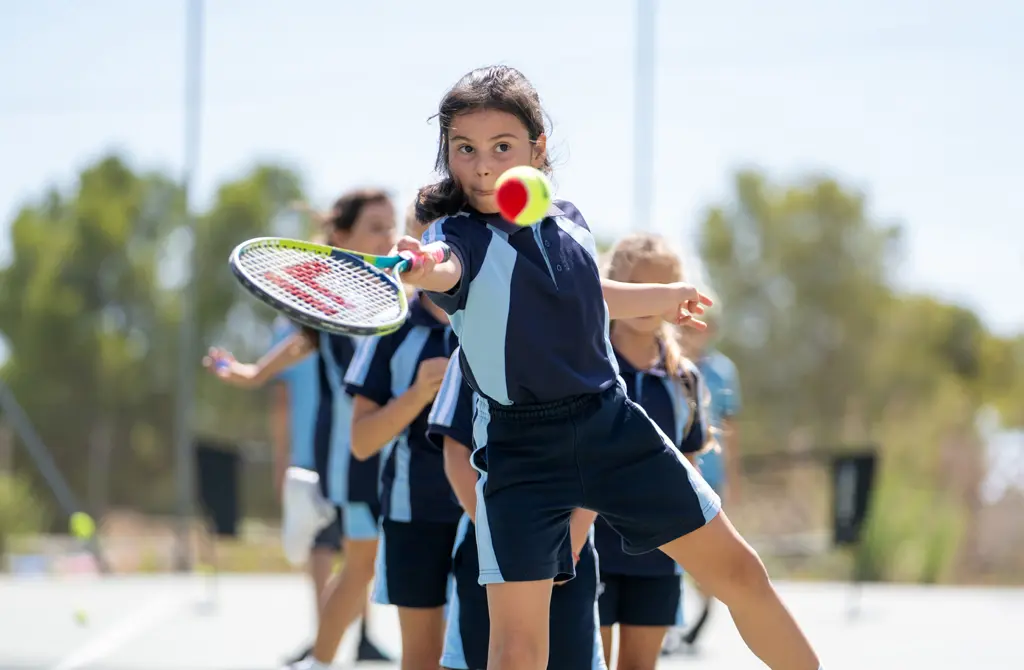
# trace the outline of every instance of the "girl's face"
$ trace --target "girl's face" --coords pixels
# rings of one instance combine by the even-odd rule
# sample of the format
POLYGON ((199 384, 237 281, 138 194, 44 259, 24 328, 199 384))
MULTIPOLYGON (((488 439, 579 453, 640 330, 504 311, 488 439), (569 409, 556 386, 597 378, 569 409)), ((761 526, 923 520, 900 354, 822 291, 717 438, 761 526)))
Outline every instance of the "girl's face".
MULTIPOLYGON (((669 263, 649 262, 639 262, 633 269, 628 279, 629 283, 656 283, 661 284, 677 282, 681 280, 676 270, 669 263)), ((654 334, 661 326, 664 320, 659 316, 651 316, 638 318, 617 320, 616 323, 636 334, 654 334)))
POLYGON ((515 115, 502 111, 482 109, 456 115, 448 132, 448 159, 450 172, 463 191, 470 206, 483 213, 495 213, 499 212, 495 199, 495 183, 498 177, 510 168, 523 165, 529 165, 538 169, 543 166, 546 137, 542 135, 532 143, 527 128, 515 115))
POLYGON ((396 217, 393 205, 388 201, 369 203, 363 206, 351 229, 344 231, 332 231, 330 243, 334 246, 375 255, 387 255, 396 242, 396 217))

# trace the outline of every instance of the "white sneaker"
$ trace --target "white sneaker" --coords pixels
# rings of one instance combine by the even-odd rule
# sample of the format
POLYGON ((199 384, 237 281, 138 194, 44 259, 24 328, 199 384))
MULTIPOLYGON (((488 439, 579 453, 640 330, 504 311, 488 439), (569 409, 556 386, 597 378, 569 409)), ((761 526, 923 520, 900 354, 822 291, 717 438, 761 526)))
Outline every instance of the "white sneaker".
POLYGON ((290 564, 297 567, 305 565, 309 558, 313 543, 320 530, 335 520, 337 512, 334 506, 322 496, 319 485, 319 477, 316 472, 306 469, 293 466, 287 469, 283 489, 282 532, 282 543, 285 556, 290 564))
POLYGON ((285 666, 281 670, 330 670, 330 666, 320 663, 311 656, 301 660, 285 666))

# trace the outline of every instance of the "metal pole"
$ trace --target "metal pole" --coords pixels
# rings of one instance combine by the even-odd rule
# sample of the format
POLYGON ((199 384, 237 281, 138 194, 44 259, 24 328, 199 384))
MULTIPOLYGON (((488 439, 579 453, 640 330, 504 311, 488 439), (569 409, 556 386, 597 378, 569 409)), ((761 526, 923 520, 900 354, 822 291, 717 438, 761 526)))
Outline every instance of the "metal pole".
MULTIPOLYGON (((82 507, 58 468, 51 454, 36 431, 31 421, 15 398, 12 391, 0 380, 0 410, 9 420, 14 430, 20 437, 29 455, 46 481, 65 515, 69 517, 76 512, 83 511, 82 507)), ((82 539, 95 558, 99 571, 105 574, 110 572, 109 566, 100 548, 97 536, 82 539)))
POLYGON ((185 198, 186 224, 191 234, 187 265, 188 277, 183 296, 179 348, 179 383, 177 391, 174 434, 176 458, 178 534, 175 566, 178 571, 188 571, 191 563, 189 533, 193 499, 194 448, 192 422, 192 405, 195 388, 195 370, 197 365, 196 328, 196 263, 198 243, 194 207, 194 180, 199 157, 200 146, 203 51, 204 0, 189 0, 186 12, 185 80, 182 188, 185 198))
POLYGON ((654 191, 655 67, 656 33, 655 19, 656 0, 636 0, 635 66, 634 83, 634 229, 639 230, 650 230, 653 225, 652 216, 654 191))

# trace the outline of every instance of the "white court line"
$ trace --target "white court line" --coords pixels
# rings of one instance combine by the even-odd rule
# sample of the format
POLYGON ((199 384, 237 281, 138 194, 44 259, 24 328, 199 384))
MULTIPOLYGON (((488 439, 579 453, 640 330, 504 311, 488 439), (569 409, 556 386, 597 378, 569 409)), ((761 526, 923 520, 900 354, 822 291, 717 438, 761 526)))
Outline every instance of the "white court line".
POLYGON ((134 611, 120 620, 83 646, 69 654, 49 670, 74 670, 101 659, 105 658, 143 632, 165 618, 187 602, 186 598, 180 596, 160 598, 151 602, 146 607, 134 611))

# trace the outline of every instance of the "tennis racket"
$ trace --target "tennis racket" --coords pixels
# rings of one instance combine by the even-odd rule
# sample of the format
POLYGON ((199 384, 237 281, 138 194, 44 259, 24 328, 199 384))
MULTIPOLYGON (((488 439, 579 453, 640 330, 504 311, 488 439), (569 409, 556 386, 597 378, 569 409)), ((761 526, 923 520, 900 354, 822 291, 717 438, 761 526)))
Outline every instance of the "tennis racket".
POLYGON ((249 240, 236 247, 229 258, 229 264, 238 281, 258 299, 302 325, 329 333, 368 336, 388 334, 398 329, 408 316, 408 303, 400 274, 416 265, 420 259, 429 255, 440 263, 450 258, 450 249, 442 243, 430 244, 418 257, 378 256, 285 238, 264 237, 249 240))

